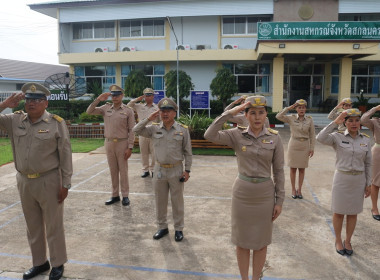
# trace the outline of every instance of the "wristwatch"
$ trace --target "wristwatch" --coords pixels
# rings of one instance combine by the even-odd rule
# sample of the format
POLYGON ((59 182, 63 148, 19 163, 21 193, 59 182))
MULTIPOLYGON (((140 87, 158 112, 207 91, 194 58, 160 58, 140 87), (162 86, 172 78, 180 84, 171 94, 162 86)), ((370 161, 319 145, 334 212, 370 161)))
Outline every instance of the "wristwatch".
POLYGON ((66 184, 68 185, 63 185, 63 187, 69 190, 71 188, 71 184, 66 184))

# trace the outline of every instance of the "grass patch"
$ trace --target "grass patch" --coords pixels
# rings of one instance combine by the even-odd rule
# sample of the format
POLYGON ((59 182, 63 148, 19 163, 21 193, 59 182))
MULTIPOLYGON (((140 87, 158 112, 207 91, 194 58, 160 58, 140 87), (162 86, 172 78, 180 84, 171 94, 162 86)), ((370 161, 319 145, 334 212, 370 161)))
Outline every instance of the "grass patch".
MULTIPOLYGON (((104 139, 99 139, 77 138, 70 139, 71 143, 72 151, 74 153, 87 153, 92 151, 104 145, 104 139)), ((0 166, 13 161, 13 155, 11 145, 9 138, 0 138, 0 166)), ((230 156, 234 156, 235 152, 230 149, 212 149, 192 148, 193 155, 211 155, 230 156)), ((140 151, 138 147, 133 149, 133 153, 139 153, 140 151)))
POLYGON ((13 161, 13 155, 10 140, 9 138, 0 138, 0 166, 2 165, 10 162, 13 161))

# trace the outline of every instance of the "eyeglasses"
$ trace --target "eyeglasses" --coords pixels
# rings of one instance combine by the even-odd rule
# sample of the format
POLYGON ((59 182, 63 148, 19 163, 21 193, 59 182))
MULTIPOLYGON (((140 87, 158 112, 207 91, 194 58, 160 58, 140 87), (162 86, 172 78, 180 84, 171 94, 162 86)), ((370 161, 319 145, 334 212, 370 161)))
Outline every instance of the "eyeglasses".
POLYGON ((41 102, 46 101, 46 99, 26 99, 25 102, 26 104, 33 103, 43 103, 41 102))

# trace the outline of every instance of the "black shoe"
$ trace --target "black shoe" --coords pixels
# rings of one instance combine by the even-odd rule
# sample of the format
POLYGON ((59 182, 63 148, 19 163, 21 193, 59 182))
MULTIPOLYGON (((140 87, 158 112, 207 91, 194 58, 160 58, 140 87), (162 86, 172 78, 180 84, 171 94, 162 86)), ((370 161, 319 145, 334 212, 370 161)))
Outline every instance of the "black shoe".
POLYGON ((352 249, 350 250, 345 247, 345 241, 343 241, 343 245, 345 253, 350 256, 353 254, 353 250, 352 249))
POLYGON ((373 212, 371 212, 372 214, 372 216, 375 220, 380 221, 380 215, 377 215, 373 214, 373 212))
POLYGON ((143 178, 147 177, 151 174, 147 171, 145 172, 140 176, 143 178))
POLYGON ((335 243, 336 252, 341 255, 344 256, 345 254, 345 249, 343 248, 342 250, 338 250, 336 247, 336 245, 335 243))
POLYGON ((126 206, 130 205, 130 201, 128 197, 123 197, 122 201, 122 205, 126 206))
POLYGON ((153 237, 153 239, 157 240, 160 239, 169 233, 168 228, 164 229, 161 229, 156 232, 153 237))
POLYGON ((118 196, 116 197, 111 197, 111 199, 107 200, 105 203, 105 205, 110 205, 116 202, 119 202, 120 201, 120 197, 118 196))
POLYGON ((152 179, 154 174, 152 171, 151 173, 152 179))
POLYGON ((62 265, 58 267, 53 267, 49 275, 49 280, 56 280, 60 279, 63 275, 64 269, 64 265, 62 265))
POLYGON ((296 198, 299 196, 295 195, 290 196, 294 199, 298 199, 296 198))
POLYGON ((183 232, 181 231, 175 231, 175 241, 178 242, 182 241, 184 236, 183 237, 183 232))
POLYGON ((303 199, 303 196, 301 195, 297 195, 298 200, 299 199, 303 199))
POLYGON ((49 270, 50 268, 50 266, 49 261, 46 261, 45 263, 39 266, 34 266, 27 271, 23 274, 23 279, 30 279, 44 272, 49 270))

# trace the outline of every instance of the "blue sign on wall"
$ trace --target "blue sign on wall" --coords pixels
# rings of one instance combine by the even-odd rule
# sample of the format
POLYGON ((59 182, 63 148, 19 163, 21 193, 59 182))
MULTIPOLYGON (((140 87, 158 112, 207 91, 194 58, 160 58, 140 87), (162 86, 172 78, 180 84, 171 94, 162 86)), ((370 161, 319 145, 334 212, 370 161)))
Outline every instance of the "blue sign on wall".
POLYGON ((154 100, 153 102, 157 104, 161 99, 165 97, 165 91, 161 90, 163 91, 159 90, 155 90, 154 93, 154 100))
POLYGON ((191 103, 190 105, 190 109, 210 109, 209 103, 210 105, 209 95, 209 91, 191 91, 190 94, 191 103))

